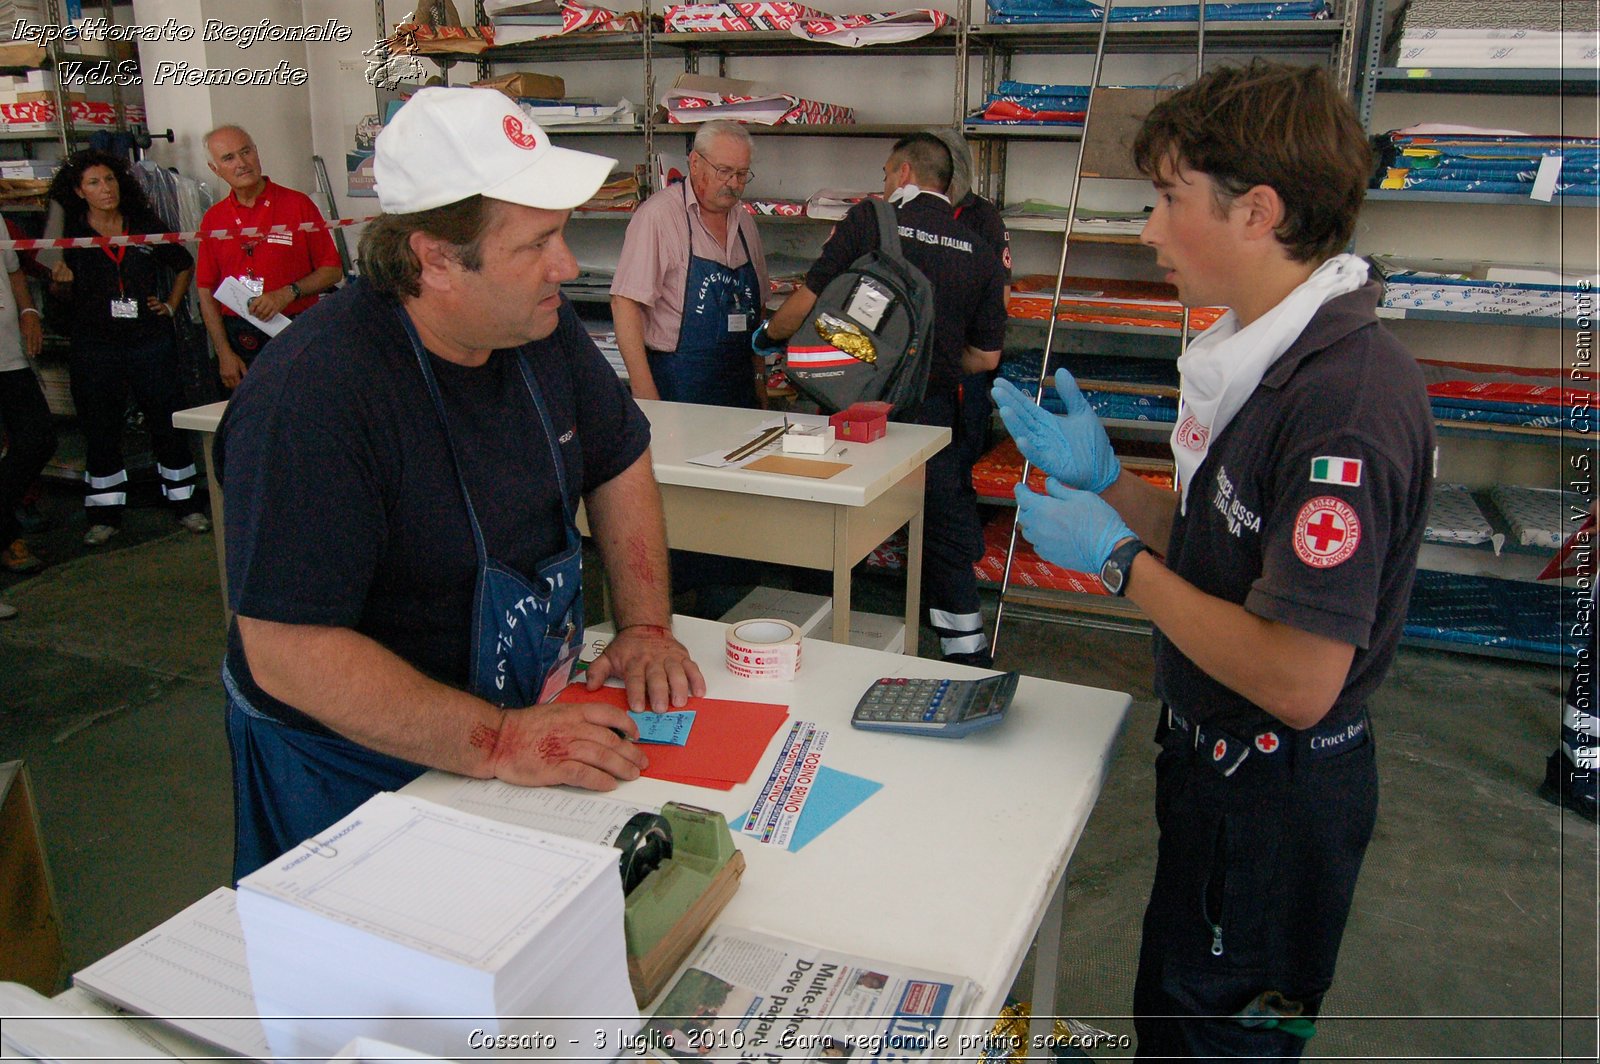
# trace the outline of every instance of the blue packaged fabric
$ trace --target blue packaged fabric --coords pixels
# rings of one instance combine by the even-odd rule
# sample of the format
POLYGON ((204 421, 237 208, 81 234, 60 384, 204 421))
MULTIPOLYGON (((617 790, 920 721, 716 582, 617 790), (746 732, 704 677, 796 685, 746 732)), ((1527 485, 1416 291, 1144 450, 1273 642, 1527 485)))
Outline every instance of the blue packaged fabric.
MULTIPOLYGON (((1102 20, 1102 6, 1086 0, 988 0, 989 22, 994 24, 1097 22, 1102 20)), ((1280 3, 1243 2, 1239 3, 1207 3, 1205 11, 1207 21, 1252 21, 1325 19, 1331 17, 1331 6, 1324 0, 1287 0, 1280 3)), ((1194 22, 1198 20, 1198 5, 1129 5, 1113 4, 1110 22, 1194 22)))
POLYGON ((1165 423, 1176 422, 1177 401, 1169 398, 1106 392, 1088 391, 1083 394, 1097 415, 1104 418, 1165 423))
POLYGON ((1577 654, 1582 642, 1570 635, 1571 621, 1587 608, 1586 593, 1580 589, 1425 570, 1418 570, 1408 611, 1405 634, 1412 637, 1549 655, 1577 654))
MULTIPOLYGON (((1402 179, 1405 190, 1504 195, 1530 195, 1532 182, 1523 182, 1475 179, 1460 181, 1407 175, 1402 179)), ((1600 196, 1600 183, 1592 182, 1582 184, 1558 181, 1553 191, 1554 195, 1592 197, 1600 196)))
POLYGON ((1434 400, 1431 405, 1434 418, 1441 420, 1515 426, 1530 428, 1566 428, 1583 431, 1593 426, 1592 418, 1586 413, 1578 417, 1552 412, 1548 406, 1535 413, 1522 413, 1493 409, 1484 406, 1445 406, 1434 400))

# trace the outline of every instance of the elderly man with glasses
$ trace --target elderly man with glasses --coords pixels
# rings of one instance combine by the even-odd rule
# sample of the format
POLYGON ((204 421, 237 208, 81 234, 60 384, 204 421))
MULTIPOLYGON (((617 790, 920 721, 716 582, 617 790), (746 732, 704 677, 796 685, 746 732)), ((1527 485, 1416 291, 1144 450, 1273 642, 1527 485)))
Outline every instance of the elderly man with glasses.
POLYGON ((753 353, 750 340, 762 317, 768 281, 760 239, 752 216, 740 208, 740 200, 752 176, 750 135, 736 122, 710 121, 698 128, 689 158, 689 181, 668 186, 646 200, 631 219, 610 293, 618 345, 627 367, 634 397, 741 407, 764 405, 761 359, 753 353))

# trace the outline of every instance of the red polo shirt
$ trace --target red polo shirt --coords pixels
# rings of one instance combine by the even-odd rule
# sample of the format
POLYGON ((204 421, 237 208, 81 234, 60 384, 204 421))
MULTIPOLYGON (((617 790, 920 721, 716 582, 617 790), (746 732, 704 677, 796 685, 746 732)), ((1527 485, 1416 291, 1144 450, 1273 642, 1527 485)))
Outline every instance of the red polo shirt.
MULTIPOLYGON (((196 286, 214 291, 226 277, 253 274, 264 281, 264 291, 271 291, 299 281, 322 266, 342 266, 335 246, 327 230, 308 232, 276 233, 262 236, 221 240, 200 238, 195 278, 196 286)), ((295 225, 310 221, 322 221, 324 217, 307 195, 265 179, 265 187, 252 206, 243 206, 233 192, 207 210, 201 222, 201 231, 234 230, 250 227, 263 229, 275 225, 295 225)), ((317 296, 308 296, 290 303, 283 312, 292 317, 316 304, 317 296)), ((226 306, 220 308, 225 316, 236 316, 226 306)))

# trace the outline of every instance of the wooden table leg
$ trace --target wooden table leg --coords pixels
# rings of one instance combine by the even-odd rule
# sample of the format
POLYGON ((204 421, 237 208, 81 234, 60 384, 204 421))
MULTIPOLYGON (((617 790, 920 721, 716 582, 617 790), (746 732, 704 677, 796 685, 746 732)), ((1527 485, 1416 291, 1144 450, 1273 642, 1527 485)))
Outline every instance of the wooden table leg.
POLYGON ((848 524, 850 516, 848 507, 834 507, 833 579, 833 608, 832 641, 841 644, 850 644, 852 566, 849 550, 848 524))
POLYGON ((215 437, 213 433, 199 433, 202 454, 208 489, 213 537, 216 553, 225 628, 231 620, 225 550, 225 533, 223 521, 223 498, 221 489, 215 475, 212 456, 212 447, 215 437))
POLYGON ((908 539, 906 587, 905 640, 904 654, 917 656, 920 627, 920 581, 922 566, 924 510, 920 502, 908 524, 908 539))

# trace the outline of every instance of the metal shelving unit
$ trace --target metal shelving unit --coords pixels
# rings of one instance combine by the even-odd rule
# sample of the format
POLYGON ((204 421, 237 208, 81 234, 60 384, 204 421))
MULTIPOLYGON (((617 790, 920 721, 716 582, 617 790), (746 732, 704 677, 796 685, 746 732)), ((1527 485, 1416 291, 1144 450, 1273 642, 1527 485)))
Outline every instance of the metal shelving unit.
MULTIPOLYGON (((1581 93, 1590 100, 1600 88, 1600 78, 1595 69, 1525 69, 1402 67, 1383 65, 1385 18, 1392 5, 1390 0, 1372 0, 1365 29, 1365 58, 1357 101, 1363 127, 1371 129, 1373 101, 1379 93, 1420 93, 1547 97, 1581 93)), ((1529 447, 1560 451, 1576 446, 1594 447, 1595 435, 1572 430, 1435 419, 1435 433, 1442 443, 1452 440, 1480 441, 1503 447, 1529 447)), ((1452 212, 1465 207, 1552 207, 1585 210, 1600 207, 1600 197, 1566 195, 1543 201, 1520 195, 1496 195, 1408 190, 1368 189, 1367 199, 1383 205, 1380 210, 1395 210, 1394 204, 1427 205, 1452 212)), ((1577 323, 1569 319, 1512 317, 1503 315, 1404 308, 1378 308, 1380 318, 1411 322, 1576 331, 1577 323)), ((1408 634, 1404 643, 1448 651, 1556 663, 1556 657, 1408 634)), ((1491 546, 1427 542, 1427 547, 1493 555, 1491 546)), ((1542 554, 1548 556, 1550 551, 1506 545, 1504 553, 1513 555, 1542 554)), ((1515 216, 1501 214, 1509 225, 1515 216)))

